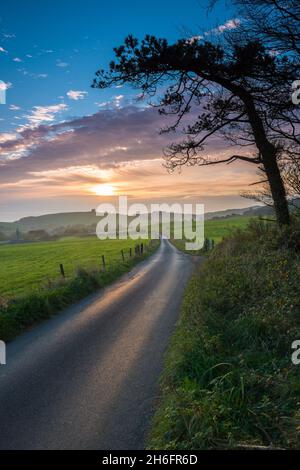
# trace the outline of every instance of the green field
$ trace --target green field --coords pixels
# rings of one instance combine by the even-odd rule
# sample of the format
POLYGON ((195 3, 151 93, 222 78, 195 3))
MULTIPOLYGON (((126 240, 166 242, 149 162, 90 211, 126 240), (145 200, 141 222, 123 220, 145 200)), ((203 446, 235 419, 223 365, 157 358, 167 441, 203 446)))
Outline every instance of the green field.
POLYGON ((233 217, 223 218, 211 220, 207 220, 205 223, 205 237, 210 239, 214 239, 216 243, 220 242, 223 238, 231 234, 233 230, 238 229, 242 229, 246 228, 250 220, 254 217, 240 216, 235 216, 233 217))
MULTIPOLYGON (((78 267, 90 269, 101 267, 101 255, 105 256, 108 269, 122 261, 121 250, 124 249, 125 256, 129 257, 129 248, 134 247, 137 242, 130 240, 100 240, 95 237, 68 237, 56 241, 5 245, 0 246, 0 296, 7 298, 26 294, 35 289, 45 285, 51 280, 59 278, 59 263, 63 264, 67 278, 73 277, 78 267)), ((205 221, 205 236, 218 242, 235 228, 245 228, 251 217, 237 216, 233 217, 205 221)))
MULTIPOLYGON (((256 217, 240 216, 234 216, 230 217, 227 217, 210 220, 205 221, 204 231, 205 233, 205 238, 212 239, 217 243, 219 243, 225 237, 233 233, 234 230, 241 229, 241 230, 246 228, 251 220, 252 220, 256 217)), ((184 251, 185 251, 185 240, 175 239, 174 238, 173 242, 176 247, 184 251)), ((174 233, 178 232, 175 224, 175 229, 174 233)))
POLYGON ((67 278, 73 277, 78 267, 83 267, 87 269, 99 268, 102 266, 101 256, 104 255, 108 269, 122 261, 121 249, 123 249, 126 258, 129 258, 129 248, 134 246, 139 242, 132 240, 100 240, 95 237, 89 237, 79 238, 71 237, 61 239, 57 241, 8 245, 4 245, 0 246, 0 297, 14 297, 25 294, 41 286, 45 285, 51 280, 55 280, 60 276, 59 269, 59 263, 63 264, 67 278))

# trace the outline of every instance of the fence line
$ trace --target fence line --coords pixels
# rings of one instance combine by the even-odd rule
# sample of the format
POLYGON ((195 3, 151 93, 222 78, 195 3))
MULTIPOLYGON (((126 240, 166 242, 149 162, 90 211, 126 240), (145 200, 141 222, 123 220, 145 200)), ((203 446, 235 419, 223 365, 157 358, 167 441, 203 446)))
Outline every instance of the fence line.
MULTIPOLYGON (((136 256, 141 256, 152 247, 155 241, 154 240, 150 240, 148 244, 142 243, 138 244, 134 246, 134 252, 136 256)), ((101 256, 101 270, 106 272, 108 264, 107 260, 103 254, 101 256)), ((59 272, 61 276, 65 279, 66 275, 65 269, 63 264, 61 262, 59 265, 59 272)), ((121 250, 122 261, 125 262, 126 260, 126 255, 124 249, 121 250)), ((129 247, 128 259, 132 258, 132 247, 129 247)))

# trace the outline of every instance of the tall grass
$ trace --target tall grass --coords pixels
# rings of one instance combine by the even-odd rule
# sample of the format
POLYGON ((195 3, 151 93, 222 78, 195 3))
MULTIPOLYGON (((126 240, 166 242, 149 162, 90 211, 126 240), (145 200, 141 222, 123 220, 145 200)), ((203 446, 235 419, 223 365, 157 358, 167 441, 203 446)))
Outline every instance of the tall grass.
POLYGON ((291 363, 291 344, 296 339, 300 339, 300 253, 299 223, 295 223, 291 228, 281 231, 273 225, 258 221, 252 223, 246 231, 238 231, 220 244, 202 265, 192 278, 186 291, 181 318, 171 342, 162 379, 162 399, 154 420, 148 447, 155 449, 255 448, 260 446, 270 448, 298 448, 300 443, 299 434, 300 419, 299 406, 300 384, 300 367, 291 363))

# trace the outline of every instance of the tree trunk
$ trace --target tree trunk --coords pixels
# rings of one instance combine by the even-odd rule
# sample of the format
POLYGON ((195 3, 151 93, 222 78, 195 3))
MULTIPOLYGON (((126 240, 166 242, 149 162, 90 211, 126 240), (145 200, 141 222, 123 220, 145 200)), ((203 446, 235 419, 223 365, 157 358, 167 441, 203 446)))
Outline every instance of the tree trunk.
MULTIPOLYGON (((259 112, 256 108, 253 97, 245 88, 231 83, 223 78, 222 79, 218 78, 216 81, 241 99, 244 104, 245 108, 253 134, 255 142, 261 158, 268 180, 274 204, 277 221, 280 226, 288 225, 290 221, 289 209, 284 185, 278 165, 277 160, 277 149, 269 139, 265 129, 264 124, 259 112)), ((214 81, 215 77, 212 78, 214 81)))
POLYGON ((290 223, 290 219, 288 203, 286 197, 286 192, 277 161, 277 150, 273 143, 269 141, 261 118, 255 107, 252 97, 247 94, 243 94, 243 99, 252 129, 256 144, 261 156, 262 161, 268 180, 274 204, 277 221, 280 226, 287 225, 290 223))
POLYGON ((286 193, 283 181, 280 172, 277 161, 276 154, 276 149, 273 145, 269 143, 261 152, 262 159, 264 167, 268 180, 272 196, 274 203, 274 207, 278 224, 281 226, 290 224, 290 218, 288 204, 286 197, 286 193))

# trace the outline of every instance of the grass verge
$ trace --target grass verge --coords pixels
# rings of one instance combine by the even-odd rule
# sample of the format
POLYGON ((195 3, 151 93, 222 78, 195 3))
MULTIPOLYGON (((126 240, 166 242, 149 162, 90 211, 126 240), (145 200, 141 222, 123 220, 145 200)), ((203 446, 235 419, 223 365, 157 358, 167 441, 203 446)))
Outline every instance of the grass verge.
POLYGON ((300 226, 299 222, 286 231, 281 231, 262 222, 253 222, 246 231, 239 231, 219 244, 192 278, 186 290, 181 317, 171 341, 161 382, 162 398, 153 422, 148 444, 149 449, 232 449, 265 447, 270 448, 299 448, 300 443, 299 432, 300 419, 299 406, 300 384, 300 367, 292 363, 292 342, 300 338, 300 226))
POLYGON ((131 270, 136 264, 150 256, 158 248, 159 242, 150 245, 147 251, 142 255, 127 259, 126 261, 115 264, 107 271, 93 270, 89 270, 78 267, 75 276, 68 279, 49 282, 49 286, 42 286, 29 294, 0 302, 0 339, 6 341, 11 340, 26 329, 43 320, 50 317, 69 305, 85 297, 89 294, 107 285, 118 278, 123 274, 131 270))

